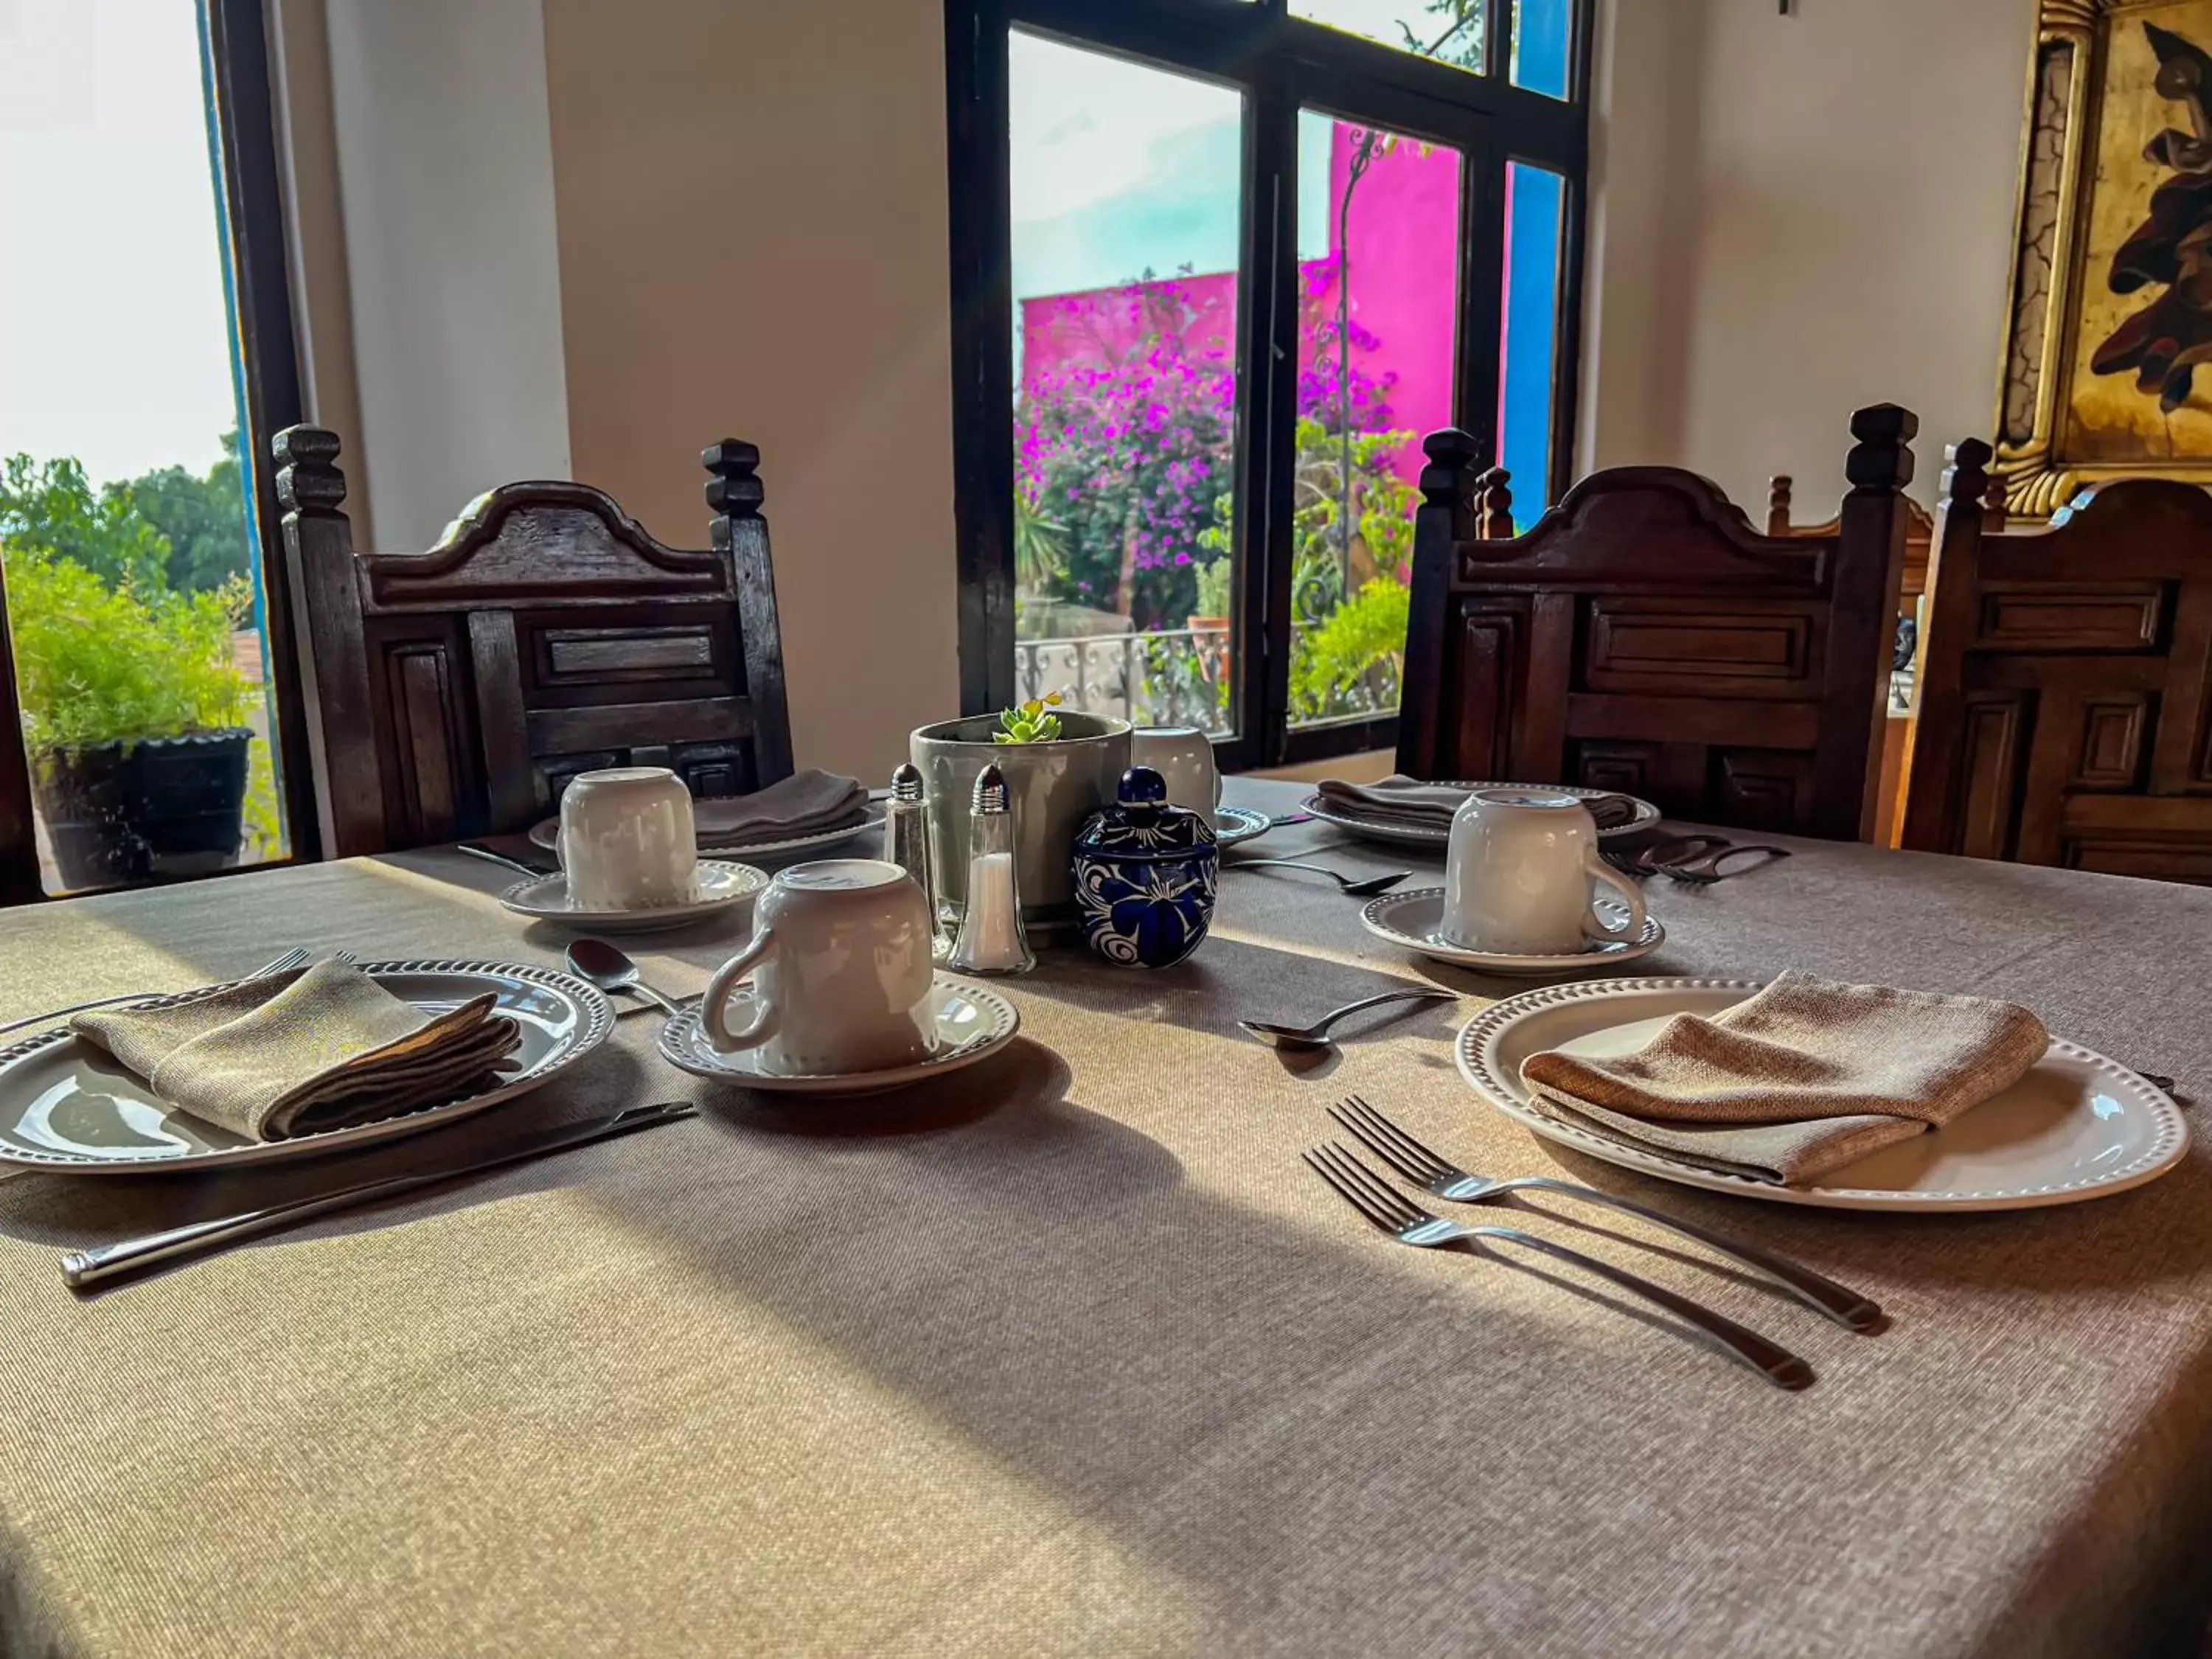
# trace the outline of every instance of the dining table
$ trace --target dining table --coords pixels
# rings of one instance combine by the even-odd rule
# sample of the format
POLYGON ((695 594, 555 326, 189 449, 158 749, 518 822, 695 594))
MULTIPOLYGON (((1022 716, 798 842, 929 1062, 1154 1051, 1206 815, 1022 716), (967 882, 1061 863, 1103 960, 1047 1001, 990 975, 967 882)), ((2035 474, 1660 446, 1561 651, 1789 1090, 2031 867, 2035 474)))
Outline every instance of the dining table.
MULTIPOLYGON (((1298 871, 1237 868, 1231 854, 1204 945, 1171 969, 1135 970, 1059 944, 1002 989, 1023 1022, 1005 1053, 921 1087, 849 1100, 763 1095, 677 1072, 655 1053, 659 1012, 626 1007, 609 1042, 542 1090, 443 1128, 356 1151, 207 1175, 0 1175, 0 1655, 879 1655, 2097 1656, 2203 1650, 2212 1573, 2212 1144, 2149 1185, 2080 1205, 1985 1214, 1881 1215, 1793 1206, 1671 1185, 1535 1138, 1483 1101, 1454 1067, 1455 1029, 1520 982, 1413 957, 1363 929, 1358 901, 1298 871), (1817 1382, 1788 1393, 1558 1263, 1394 1248, 1300 1162, 1356 1093, 1469 1170, 1565 1176, 1792 1255, 1881 1302, 1887 1327, 1856 1334, 1642 1224, 1533 1200, 1516 1224, 1606 1257, 1773 1335, 1813 1364, 1817 1382), (696 1117, 349 1212, 85 1297, 64 1287, 63 1252, 374 1176, 459 1164, 537 1127, 664 1099, 696 1102, 696 1117), (1334 1051, 1298 1057, 1252 1041, 1237 1019, 1305 1020, 1364 994, 1430 984, 1459 997, 1347 1021, 1334 1051)), ((1791 855, 1712 885, 1646 883, 1667 943, 1630 973, 1765 979, 1784 969, 2015 1000, 2063 1036, 2174 1080, 2185 1106, 2212 1088, 2212 890, 2098 874, 1782 838, 1791 855)), ((438 848, 36 904, 0 913, 0 1020, 124 988, 167 992, 246 972, 278 950, 559 964, 568 934, 501 908, 501 872, 438 848)), ((1278 825, 1249 851, 1440 882, 1438 851, 1359 843, 1310 820, 1278 825)), ((691 995, 746 936, 744 921, 622 940, 663 992, 691 995)), ((1290 817, 1304 787, 1231 779, 1228 800, 1290 817)))

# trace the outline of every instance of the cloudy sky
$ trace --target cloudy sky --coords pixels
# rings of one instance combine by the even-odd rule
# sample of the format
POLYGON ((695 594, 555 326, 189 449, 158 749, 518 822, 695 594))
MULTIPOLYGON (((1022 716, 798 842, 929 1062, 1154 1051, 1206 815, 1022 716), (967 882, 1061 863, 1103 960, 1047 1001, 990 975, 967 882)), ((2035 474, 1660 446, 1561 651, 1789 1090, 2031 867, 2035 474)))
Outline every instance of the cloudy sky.
POLYGON ((97 481, 128 477, 175 461, 201 471, 221 456, 220 438, 236 421, 193 0, 0 0, 0 234, 8 251, 0 262, 0 454, 76 455, 97 481))

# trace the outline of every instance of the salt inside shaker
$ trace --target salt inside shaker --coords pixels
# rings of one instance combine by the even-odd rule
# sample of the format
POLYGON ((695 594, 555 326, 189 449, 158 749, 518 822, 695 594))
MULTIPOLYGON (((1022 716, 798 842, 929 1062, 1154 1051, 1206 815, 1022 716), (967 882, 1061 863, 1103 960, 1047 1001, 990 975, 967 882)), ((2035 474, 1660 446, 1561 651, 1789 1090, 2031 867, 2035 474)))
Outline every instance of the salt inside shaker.
POLYGON ((985 974, 1020 974, 1036 965, 1022 926, 1014 842, 1014 822, 1009 792, 1000 767, 988 764, 978 775, 974 787, 966 906, 949 965, 961 971, 985 974))

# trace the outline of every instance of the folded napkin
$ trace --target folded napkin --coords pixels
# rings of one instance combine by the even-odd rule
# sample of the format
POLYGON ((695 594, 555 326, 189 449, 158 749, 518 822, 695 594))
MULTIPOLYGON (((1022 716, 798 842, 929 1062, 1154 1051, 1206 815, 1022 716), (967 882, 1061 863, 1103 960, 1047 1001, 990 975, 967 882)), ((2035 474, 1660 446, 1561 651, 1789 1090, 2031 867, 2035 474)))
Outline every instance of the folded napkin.
POLYGON ((780 839, 859 823, 866 818, 868 802, 867 789, 854 778, 809 769, 750 795, 697 800, 694 805, 695 824, 701 841, 735 848, 751 842, 780 839))
POLYGON ((191 1115, 253 1139, 270 1141, 371 1121, 446 1103, 467 1092, 516 1049, 521 1035, 514 1019, 491 1012, 496 999, 489 994, 434 1017, 396 997, 351 963, 325 961, 298 973, 258 979, 166 1008, 93 1012, 76 1016, 71 1028, 148 1080, 159 1097, 191 1115))
MULTIPOLYGON (((1354 809, 1363 816, 1413 827, 1446 829, 1471 792, 1455 785, 1424 782, 1402 775, 1394 775, 1370 786, 1324 778, 1316 787, 1322 799, 1354 809)), ((1634 822, 1638 808, 1632 797, 1607 793, 1585 800, 1601 830, 1617 828, 1634 822)), ((1536 790, 1543 786, 1524 786, 1536 790)))
POLYGON ((1602 1134, 1719 1170, 1786 1184, 1803 1182, 1888 1145, 1941 1127, 2019 1080, 2044 1054, 2051 1039, 2041 1022, 2026 1010, 2002 1001, 1834 982, 1793 971, 1712 1018, 1678 1014, 1639 1052, 1611 1058, 1583 1058, 1553 1050, 1528 1056, 1520 1072, 1540 1108, 1602 1134))

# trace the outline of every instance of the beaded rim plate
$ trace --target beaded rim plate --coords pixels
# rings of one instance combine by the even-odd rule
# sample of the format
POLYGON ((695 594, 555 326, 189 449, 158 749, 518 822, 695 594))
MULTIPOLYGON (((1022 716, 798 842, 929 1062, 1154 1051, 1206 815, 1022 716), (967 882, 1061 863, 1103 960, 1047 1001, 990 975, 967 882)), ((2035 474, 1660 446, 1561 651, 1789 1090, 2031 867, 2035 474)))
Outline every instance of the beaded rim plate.
MULTIPOLYGON (((1666 942, 1662 924, 1648 914, 1642 931, 1635 939, 1589 940, 1582 951, 1566 954, 1530 955, 1478 951, 1450 945, 1437 934, 1446 890, 1434 887, 1392 891, 1367 902, 1359 915, 1363 925, 1378 938, 1433 959, 1491 974, 1514 976, 1575 973, 1622 964, 1649 955, 1666 942)), ((1608 925, 1626 926, 1630 914, 1626 906, 1602 896, 1593 902, 1599 915, 1608 925)))
POLYGON ((697 896, 690 902, 638 908, 605 910, 571 908, 568 899, 566 875, 559 872, 514 884, 502 893, 500 902, 511 912, 553 924, 607 933, 639 933, 672 929, 706 921, 753 898, 770 884, 767 873, 750 865, 702 858, 696 865, 697 896))
MULTIPOLYGON (((727 855, 746 859, 768 857, 836 844, 883 830, 884 813, 881 803, 871 803, 867 817, 859 823, 835 829, 768 841, 732 842, 708 836, 699 838, 699 851, 702 856, 727 855)), ((535 824, 529 832, 529 841, 543 849, 557 854, 559 819, 552 817, 535 824)))
POLYGON ((1216 846, 1222 848, 1231 847, 1257 837, 1273 827, 1273 821, 1270 815, 1245 807, 1221 805, 1216 807, 1216 846))
MULTIPOLYGON (((0 1164, 66 1173, 112 1175, 221 1169, 318 1155, 432 1129, 516 1097, 546 1083, 598 1047, 613 1028, 614 1014, 605 997, 593 987, 554 969, 499 962, 412 959, 364 963, 362 969, 394 994, 428 1012, 442 1012, 490 990, 522 1029, 522 1044, 495 1086, 454 1102, 379 1121, 272 1142, 251 1142, 162 1103, 144 1081, 60 1025, 0 1048, 0 1164)), ((170 1006, 230 988, 232 981, 131 1004, 140 1008, 170 1006)))
MULTIPOLYGON (((1449 840, 1449 825, 1431 827, 1378 821, 1316 793, 1308 797, 1301 806, 1316 818, 1364 839, 1393 845, 1432 848, 1446 848, 1449 840)), ((1571 795, 1586 800, 1616 795, 1633 802, 1637 813, 1629 823, 1599 830, 1601 840, 1637 834, 1659 821, 1662 816, 1656 805, 1620 792, 1560 785, 1455 781, 1440 781, 1438 787, 1473 790, 1504 788, 1530 790, 1571 795)))
MULTIPOLYGON (((966 980, 939 973, 933 976, 929 1001, 934 1050, 927 1059, 902 1066, 871 1072, 791 1075, 765 1073, 759 1068, 757 1051, 720 1054, 709 1047, 700 1024, 700 1008, 691 1005, 664 1025, 658 1045, 662 1057, 682 1070, 708 1079, 760 1091, 854 1096, 875 1093, 932 1079, 975 1063, 999 1051, 1018 1033, 1020 1021, 1014 1004, 994 991, 966 980)), ((734 1024, 749 1018, 753 988, 740 985, 732 997, 731 1017, 734 1024)))
POLYGON ((1694 978, 1646 978, 1589 981, 1532 990, 1496 1003, 1461 1029, 1454 1047, 1461 1075, 1497 1109, 1540 1136, 1612 1164, 1694 1187, 1776 1202, 1862 1211, 1964 1212, 2039 1207, 2084 1201, 2145 1184, 2173 1167, 2187 1152, 2190 1129, 2175 1101, 2132 1071, 2080 1045, 2059 1039, 2021 1082, 1938 1130, 1891 1146, 1808 1185, 1789 1187, 1704 1169, 1653 1151, 1633 1148, 1539 1110, 1519 1077, 1522 1060, 1543 1049, 1614 1054, 1638 1048, 1676 1014, 1712 1015, 1761 989, 1759 981, 1694 978))

